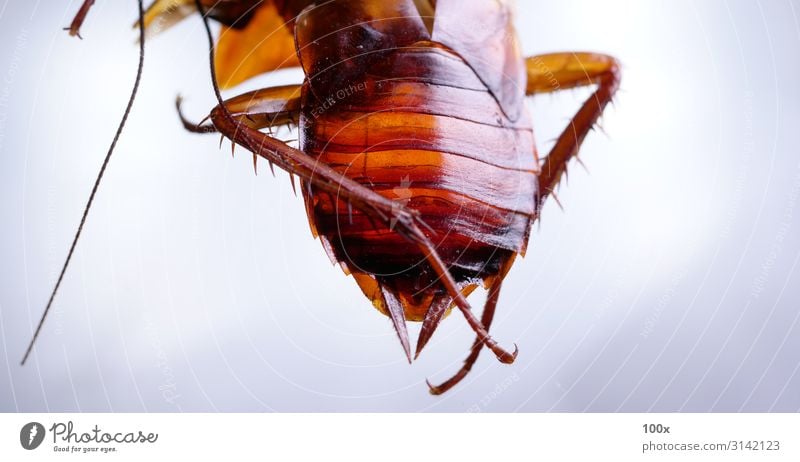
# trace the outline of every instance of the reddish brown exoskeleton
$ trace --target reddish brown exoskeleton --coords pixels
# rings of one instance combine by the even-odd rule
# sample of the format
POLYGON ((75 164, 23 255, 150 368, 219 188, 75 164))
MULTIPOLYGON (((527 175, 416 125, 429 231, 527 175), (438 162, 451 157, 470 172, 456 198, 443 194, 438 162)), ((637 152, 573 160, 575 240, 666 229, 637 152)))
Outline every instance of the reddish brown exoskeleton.
MULTIPOLYGON (((584 140, 617 90, 620 78, 618 62, 612 57, 591 53, 561 53, 522 58, 509 5, 501 0, 237 0, 157 0, 140 19, 142 28, 169 25, 200 11, 224 25, 212 53, 215 90, 221 104, 211 111, 209 125, 195 125, 183 119, 185 126, 194 131, 217 131, 259 157, 299 177, 312 233, 319 238, 330 257, 352 276, 375 307, 391 319, 409 361, 413 358, 405 321, 422 322, 414 356, 418 356, 445 315, 455 306, 478 336, 464 365, 452 378, 430 390, 437 395, 449 389, 468 373, 484 345, 503 363, 513 363, 517 353, 502 349, 488 333, 504 279, 518 254, 524 254, 532 225, 584 140), (524 97, 584 85, 598 85, 541 163, 524 97), (251 77, 288 66, 301 66, 306 78, 296 85, 257 90, 222 102, 217 86, 231 87, 251 77), (299 148, 295 148, 263 131, 292 122, 299 126, 299 148), (465 296, 481 285, 490 292, 480 320, 476 318, 465 296)), ((69 30, 76 35, 81 22, 77 18, 69 30)))

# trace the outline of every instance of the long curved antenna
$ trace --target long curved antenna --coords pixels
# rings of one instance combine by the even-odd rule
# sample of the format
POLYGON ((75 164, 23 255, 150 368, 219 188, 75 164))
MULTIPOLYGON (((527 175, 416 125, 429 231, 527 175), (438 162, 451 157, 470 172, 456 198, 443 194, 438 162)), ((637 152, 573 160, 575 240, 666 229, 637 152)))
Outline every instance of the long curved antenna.
POLYGON ((196 6, 202 18, 209 45, 209 49, 210 69, 211 79, 215 95, 222 109, 226 115, 232 119, 232 117, 225 107, 224 104, 219 87, 214 62, 214 42, 206 11, 200 0, 195 0, 196 6))
MULTIPOLYGON (((143 0, 138 0, 140 43, 138 68, 133 88, 124 113, 101 167, 86 205, 79 225, 60 273, 37 327, 22 359, 21 365, 25 364, 39 335, 70 262, 81 234, 90 209, 107 166, 124 127, 136 96, 142 75, 144 56, 145 35, 144 30, 144 15, 143 0)), ((83 6, 78 14, 86 15, 83 6)), ((94 2, 85 2, 90 5, 94 2)))

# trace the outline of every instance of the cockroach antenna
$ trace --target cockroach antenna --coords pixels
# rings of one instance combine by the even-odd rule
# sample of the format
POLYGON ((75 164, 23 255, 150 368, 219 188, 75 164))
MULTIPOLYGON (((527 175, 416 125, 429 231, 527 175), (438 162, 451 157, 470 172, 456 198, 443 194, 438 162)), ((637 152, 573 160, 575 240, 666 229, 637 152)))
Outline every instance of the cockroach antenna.
POLYGON ((232 117, 224 104, 219 87, 214 62, 214 44, 213 37, 206 12, 200 0, 195 0, 195 4, 198 11, 203 22, 209 45, 210 75, 214 93, 218 102, 219 103, 224 115, 228 117, 232 117))
MULTIPOLYGON (((231 122, 234 122, 233 116, 225 105, 223 98, 222 98, 217 76, 214 57, 215 53, 213 36, 206 11, 200 0, 195 0, 196 7, 201 17, 207 37, 209 48, 210 76, 214 93, 222 112, 224 118, 231 122)), ((270 166, 274 177, 274 169, 270 161, 270 166)))
MULTIPOLYGON (((124 113, 97 176, 85 207, 78 227, 58 278, 50 296, 47 304, 21 362, 21 366, 25 364, 39 335, 45 320, 49 312, 72 257, 94 199, 112 154, 123 130, 135 99, 141 79, 143 69, 145 36, 143 0, 138 0, 139 19, 138 23, 139 33, 139 61, 135 81, 124 113)), ((94 0, 86 0, 79 10, 69 29, 71 35, 78 35, 78 31, 94 0)))

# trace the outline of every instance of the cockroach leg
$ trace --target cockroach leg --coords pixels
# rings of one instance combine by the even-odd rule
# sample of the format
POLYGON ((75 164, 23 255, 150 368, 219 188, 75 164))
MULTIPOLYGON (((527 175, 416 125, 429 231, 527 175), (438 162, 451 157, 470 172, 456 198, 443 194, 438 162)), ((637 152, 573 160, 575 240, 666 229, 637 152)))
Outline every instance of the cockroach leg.
MULTIPOLYGON (((576 157, 580 146, 585 137, 595 124, 606 106, 612 99, 619 85, 619 66, 615 59, 608 56, 584 53, 569 54, 569 53, 532 57, 527 60, 528 74, 528 94, 541 93, 593 84, 598 84, 598 88, 572 119, 570 124, 558 138, 555 145, 546 159, 539 178, 539 188, 537 200, 537 214, 547 196, 552 195, 560 207, 561 205, 553 190, 566 170, 569 160, 576 157)), ((461 369, 452 377, 436 387, 428 381, 431 393, 437 395, 445 392, 461 381, 470 371, 477 359, 482 348, 483 339, 479 336, 473 344, 471 352, 461 369)), ((492 284, 480 323, 488 329, 492 322, 503 278, 497 278, 492 284)))
MULTIPOLYGON (((224 110, 240 122, 254 129, 271 129, 276 127, 288 125, 300 115, 301 85, 288 85, 265 88, 245 93, 224 101, 224 110)), ((224 111, 219 105, 212 110, 212 117, 215 112, 224 111)))
POLYGON ((95 0, 85 0, 81 6, 75 16, 69 27, 66 27, 63 29, 69 31, 69 36, 77 36, 80 40, 82 37, 80 34, 80 29, 91 7, 95 2, 95 0))
MULTIPOLYGON (((226 108, 234 118, 255 129, 271 129, 275 127, 288 125, 299 116, 300 100, 300 85, 289 85, 267 88, 245 93, 225 101, 226 108)), ((213 124, 203 124, 212 116, 208 116, 198 123, 194 123, 187 119, 182 111, 182 98, 178 96, 175 103, 179 117, 185 129, 194 133, 213 133, 217 131, 213 124)), ((212 111, 219 111, 220 107, 216 107, 212 111)))
POLYGON ((528 75, 527 94, 531 95, 595 84, 599 87, 585 102, 559 137, 546 159, 539 177, 539 188, 537 198, 537 215, 547 197, 553 193, 561 177, 566 171, 568 162, 577 155, 579 148, 586 136, 596 124, 604 109, 612 100, 619 86, 620 80, 620 66, 616 59, 606 55, 590 53, 556 53, 527 58, 526 63, 528 75))
MULTIPOLYGON (((444 393, 457 384, 468 374, 478 358, 483 345, 480 337, 477 337, 472 346, 470 354, 465 360, 463 365, 457 373, 449 379, 437 386, 432 385, 430 381, 426 380, 430 390, 431 394, 438 395, 444 393)), ((486 303, 482 315, 481 322, 488 331, 492 323, 502 284, 503 278, 498 276, 492 283, 486 303)))
POLYGON ((427 238, 424 242, 418 243, 424 252, 427 250, 426 258, 433 268, 440 280, 444 285, 453 299, 456 305, 460 310, 481 342, 494 353, 498 360, 506 364, 510 364, 514 362, 518 354, 518 348, 515 343, 514 353, 510 353, 504 349, 491 337, 486 328, 474 315, 471 310, 470 306, 465 297, 458 288, 454 280, 430 242, 427 238))
POLYGON ((195 123, 186 118, 182 110, 182 98, 179 94, 176 98, 175 103, 176 110, 184 128, 189 132, 202 134, 207 133, 214 133, 217 131, 213 124, 209 123, 204 123, 210 118, 207 117, 197 123, 195 123))
POLYGON ((600 84, 604 77, 614 75, 619 82, 620 64, 614 57, 602 54, 582 52, 560 52, 533 56, 526 58, 527 77, 526 94, 530 95, 555 92, 595 84, 600 84))
MULTIPOLYGON (((195 3, 203 19, 210 48, 209 59, 213 86, 219 104, 211 113, 212 121, 219 131, 234 142, 268 160, 287 172, 296 174, 319 189, 343 200, 352 202, 353 206, 387 226, 394 222, 393 230, 417 245, 471 327, 483 342, 497 357, 501 362, 509 364, 515 360, 518 350, 511 353, 499 346, 472 312, 470 306, 430 240, 422 231, 424 224, 416 211, 400 206, 394 201, 381 195, 333 169, 328 165, 309 155, 255 129, 229 111, 227 103, 222 100, 214 67, 213 38, 203 5, 197 0, 195 3)), ((238 101, 252 99, 240 96, 229 101, 238 101)))
POLYGON ((248 126, 225 111, 225 105, 220 105, 217 110, 212 111, 212 121, 220 132, 245 148, 268 160, 286 171, 297 175, 321 190, 350 202, 357 208, 388 227, 394 222, 394 230, 413 242, 421 249, 425 257, 472 328, 482 340, 495 354, 501 362, 512 363, 516 357, 517 349, 512 354, 501 348, 472 313, 470 306, 430 240, 422 231, 423 224, 415 211, 398 206, 396 202, 381 195, 336 171, 332 168, 303 152, 289 146, 285 143, 248 126))

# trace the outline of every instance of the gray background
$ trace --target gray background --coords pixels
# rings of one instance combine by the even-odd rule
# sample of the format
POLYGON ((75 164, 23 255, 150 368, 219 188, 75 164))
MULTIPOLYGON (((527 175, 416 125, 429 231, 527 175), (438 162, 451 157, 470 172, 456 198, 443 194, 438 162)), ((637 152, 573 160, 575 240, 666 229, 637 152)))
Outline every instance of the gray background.
MULTIPOLYGON (((562 50, 598 50, 616 55, 625 65, 621 94, 604 119, 605 134, 591 133, 582 152, 589 172, 575 165, 559 196, 566 210, 549 203, 524 260, 518 261, 508 277, 493 331, 504 346, 517 342, 521 352, 514 366, 502 365, 484 353, 470 378, 444 397, 429 396, 423 379, 442 380, 459 367, 473 336, 460 314, 446 320, 418 362, 407 365, 389 321, 373 309, 352 280, 331 265, 321 247, 310 235, 301 200, 293 196, 286 174, 272 178, 264 163, 255 177, 248 154, 217 149, 217 138, 183 133, 171 105, 177 92, 186 96, 188 112, 202 116, 212 105, 202 25, 196 17, 149 42, 141 92, 57 301, 31 362, 22 369, 18 363, 62 262, 96 172, 124 107, 136 65, 135 2, 98 2, 83 30, 83 42, 63 32, 79 2, 4 2, 0 8, 0 386, 0 411, 797 411, 800 407, 800 276, 799 145, 800 109, 800 1, 576 1, 560 2, 519 2, 517 20, 525 54, 562 50)), ((530 100, 543 154, 588 92, 577 90, 530 100)), ((297 71, 284 71, 249 82, 233 92, 300 80, 297 71)))

